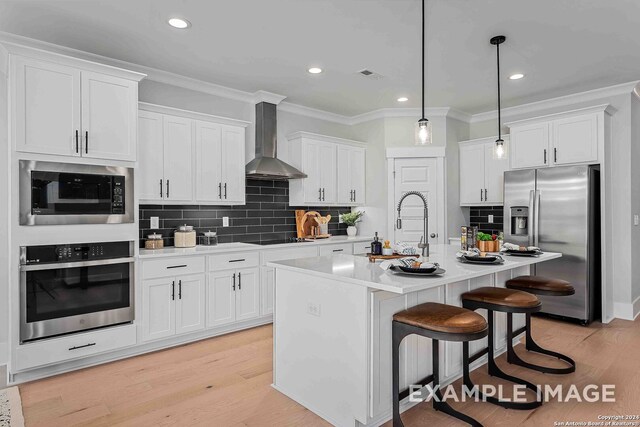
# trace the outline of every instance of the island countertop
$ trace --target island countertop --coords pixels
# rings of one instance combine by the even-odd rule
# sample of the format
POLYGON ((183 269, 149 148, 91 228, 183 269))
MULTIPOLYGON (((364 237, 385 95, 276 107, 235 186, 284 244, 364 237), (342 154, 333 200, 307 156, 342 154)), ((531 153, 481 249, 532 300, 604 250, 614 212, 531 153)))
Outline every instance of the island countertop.
POLYGON ((563 254, 547 252, 537 257, 519 257, 507 255, 502 255, 505 260, 504 264, 490 265, 482 265, 465 263, 458 261, 455 254, 460 250, 457 246, 447 245, 432 245, 429 261, 437 263, 447 272, 437 276, 415 276, 383 270, 378 263, 371 263, 366 256, 348 255, 338 255, 269 262, 267 266, 274 268, 300 272, 313 276, 334 279, 361 286, 400 294, 404 294, 432 288, 447 284, 534 264, 561 257, 563 254))

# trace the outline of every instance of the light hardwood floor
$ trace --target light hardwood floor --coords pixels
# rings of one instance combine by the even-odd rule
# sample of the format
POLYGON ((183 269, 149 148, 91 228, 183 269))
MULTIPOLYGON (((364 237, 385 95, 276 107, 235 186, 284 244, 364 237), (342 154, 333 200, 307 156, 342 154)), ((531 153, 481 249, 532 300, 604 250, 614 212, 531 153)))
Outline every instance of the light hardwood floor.
MULTIPOLYGON (((20 385, 20 389, 27 426, 167 426, 324 426, 329 425, 312 413, 270 387, 272 380, 272 327, 268 325, 179 347, 20 385)), ((616 320, 609 325, 593 324, 589 328, 543 319, 534 319, 534 335, 539 343, 570 355, 578 362, 577 373, 565 376, 546 375, 507 365, 503 360, 499 363, 507 371, 541 384, 615 384, 617 402, 612 404, 592 403, 565 403, 549 402, 534 411, 509 411, 487 403, 460 403, 453 406, 475 417, 486 426, 553 426, 553 421, 597 421, 597 415, 640 413, 640 319, 634 322, 616 320)), ((402 414, 406 426, 455 426, 465 425, 443 414, 434 412, 429 404, 421 404, 402 414)), ((478 371, 472 374, 475 382, 499 383, 478 371)))

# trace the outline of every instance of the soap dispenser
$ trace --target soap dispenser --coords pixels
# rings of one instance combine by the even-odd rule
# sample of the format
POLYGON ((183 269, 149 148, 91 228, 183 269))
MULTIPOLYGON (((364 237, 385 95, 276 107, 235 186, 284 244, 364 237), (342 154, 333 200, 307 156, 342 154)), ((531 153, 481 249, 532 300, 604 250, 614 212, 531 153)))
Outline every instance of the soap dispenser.
POLYGON ((381 255, 382 253, 382 244, 379 239, 378 234, 378 232, 375 232, 374 240, 371 244, 371 254, 374 255, 381 255))

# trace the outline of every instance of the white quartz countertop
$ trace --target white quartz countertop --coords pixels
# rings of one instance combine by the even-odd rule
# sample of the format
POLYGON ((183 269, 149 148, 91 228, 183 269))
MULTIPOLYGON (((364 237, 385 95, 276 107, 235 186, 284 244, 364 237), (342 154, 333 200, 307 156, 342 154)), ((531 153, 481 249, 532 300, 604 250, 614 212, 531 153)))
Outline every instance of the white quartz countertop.
POLYGON ((262 246, 257 244, 249 243, 224 243, 214 246, 207 246, 199 245, 193 248, 186 248, 166 247, 162 249, 140 249, 138 257, 144 259, 166 257, 202 255, 207 255, 221 253, 249 251, 277 249, 296 247, 305 247, 331 244, 352 243, 368 242, 374 240, 370 237, 366 236, 358 236, 351 238, 347 236, 335 236, 328 238, 309 241, 298 243, 286 243, 262 246))
POLYGON ((545 253, 537 257, 520 257, 504 255, 505 263, 497 265, 483 265, 463 263, 457 260, 455 254, 459 250, 458 246, 444 245, 432 245, 429 261, 436 262, 446 271, 443 275, 435 276, 415 276, 383 270, 378 262, 372 264, 365 255, 337 255, 268 262, 267 266, 280 269, 302 272, 308 275, 332 279, 380 290, 401 294, 409 293, 507 270, 538 263, 561 257, 560 253, 545 253))

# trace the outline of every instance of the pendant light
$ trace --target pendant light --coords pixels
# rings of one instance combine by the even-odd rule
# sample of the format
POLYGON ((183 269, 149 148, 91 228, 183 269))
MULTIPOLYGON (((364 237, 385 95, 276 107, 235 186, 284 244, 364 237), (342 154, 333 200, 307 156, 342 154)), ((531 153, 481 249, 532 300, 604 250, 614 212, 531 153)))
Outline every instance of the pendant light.
POLYGON ((425 0, 422 0, 422 35, 421 39, 422 43, 422 72, 421 76, 422 80, 422 114, 420 119, 417 123, 416 134, 416 145, 422 145, 431 144, 432 131, 431 124, 425 116, 425 0))
POLYGON ((500 159, 504 158, 505 154, 505 150, 504 141, 501 136, 501 96, 500 73, 500 51, 499 46, 506 41, 506 37, 502 35, 498 35, 500 36, 495 36, 490 39, 490 43, 496 46, 497 56, 497 87, 498 109, 497 108, 498 116, 498 137, 495 143, 494 152, 496 158, 500 159))

